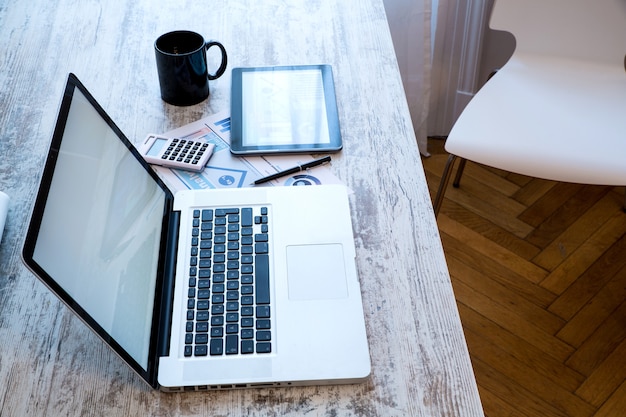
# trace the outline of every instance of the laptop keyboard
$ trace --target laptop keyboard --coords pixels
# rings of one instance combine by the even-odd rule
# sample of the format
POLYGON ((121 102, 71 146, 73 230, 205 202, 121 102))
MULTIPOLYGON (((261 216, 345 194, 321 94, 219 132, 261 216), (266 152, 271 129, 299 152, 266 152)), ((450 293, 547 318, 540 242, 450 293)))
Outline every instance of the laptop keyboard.
POLYGON ((268 207, 247 207, 194 210, 192 221, 192 245, 189 268, 189 279, 184 353, 185 357, 272 353, 272 334, 270 300, 269 269, 268 207))

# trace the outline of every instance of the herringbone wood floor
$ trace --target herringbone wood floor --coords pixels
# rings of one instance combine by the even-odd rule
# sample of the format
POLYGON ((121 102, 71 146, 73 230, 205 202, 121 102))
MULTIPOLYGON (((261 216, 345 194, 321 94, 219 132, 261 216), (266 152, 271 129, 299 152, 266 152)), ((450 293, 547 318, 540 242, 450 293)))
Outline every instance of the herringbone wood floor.
MULTIPOLYGON (((520 176, 468 162, 460 188, 449 187, 438 220, 442 240, 485 412, 488 417, 626 416, 626 215, 621 209, 624 199, 624 188, 559 183, 520 176)), ((422 159, 433 198, 447 157, 440 140, 429 140, 432 157, 422 159)))

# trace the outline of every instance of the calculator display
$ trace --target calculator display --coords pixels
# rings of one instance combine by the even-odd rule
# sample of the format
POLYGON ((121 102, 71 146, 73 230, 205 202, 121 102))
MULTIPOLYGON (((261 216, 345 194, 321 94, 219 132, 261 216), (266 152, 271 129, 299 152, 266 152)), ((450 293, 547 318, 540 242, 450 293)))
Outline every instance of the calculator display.
POLYGON ((157 138, 154 142, 150 148, 147 153, 147 155, 152 156, 156 156, 160 155, 161 151, 165 145, 169 142, 168 139, 164 138, 157 138))

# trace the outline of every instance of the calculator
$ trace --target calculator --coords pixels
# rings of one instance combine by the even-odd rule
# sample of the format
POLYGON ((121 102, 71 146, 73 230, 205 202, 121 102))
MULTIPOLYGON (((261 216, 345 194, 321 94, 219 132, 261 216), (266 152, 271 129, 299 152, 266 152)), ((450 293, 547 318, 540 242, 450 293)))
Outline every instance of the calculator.
POLYGON ((170 138, 151 134, 147 136, 139 150, 141 154, 148 163, 173 168, 194 171, 198 172, 203 170, 213 152, 215 145, 210 143, 190 139, 170 138))

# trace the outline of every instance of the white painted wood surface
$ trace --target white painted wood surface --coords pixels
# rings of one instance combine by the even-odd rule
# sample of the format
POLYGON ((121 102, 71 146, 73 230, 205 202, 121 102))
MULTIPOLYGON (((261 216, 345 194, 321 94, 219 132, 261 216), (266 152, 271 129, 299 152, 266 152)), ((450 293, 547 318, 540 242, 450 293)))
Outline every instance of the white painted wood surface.
POLYGON ((48 415, 167 416, 216 415, 346 415, 479 416, 483 414, 438 234, 381 0, 257 0, 175 1, 34 0, 27 2, 0 0, 0 189, 11 196, 11 205, 0 250, 0 416, 48 415), (329 63, 333 65, 345 150, 333 158, 332 170, 355 191, 351 201, 359 269, 373 369, 369 382, 358 385, 243 390, 166 394, 150 389, 23 267, 20 258, 22 241, 68 71, 76 73, 130 139, 137 142, 148 132, 166 131, 229 107, 229 75, 212 82, 210 99, 198 105, 181 109, 161 102, 152 45, 158 35, 173 29, 189 29, 223 42, 229 53, 229 66, 329 63))

